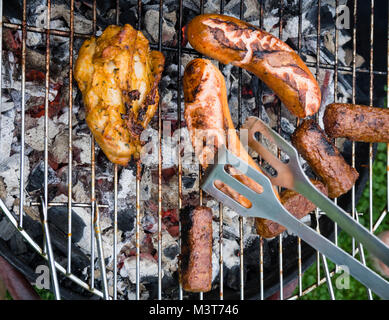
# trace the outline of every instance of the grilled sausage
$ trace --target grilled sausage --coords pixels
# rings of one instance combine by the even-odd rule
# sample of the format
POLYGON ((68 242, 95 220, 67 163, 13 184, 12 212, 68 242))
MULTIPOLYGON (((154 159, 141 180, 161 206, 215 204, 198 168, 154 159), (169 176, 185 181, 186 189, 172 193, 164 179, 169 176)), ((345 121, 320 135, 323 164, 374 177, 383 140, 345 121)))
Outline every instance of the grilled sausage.
POLYGON ((328 189, 328 195, 332 198, 336 198, 350 190, 356 181, 359 175, 358 172, 347 163, 339 151, 329 138, 326 136, 324 131, 319 127, 317 123, 312 120, 304 120, 301 124, 295 131, 291 139, 293 144, 299 152, 308 163, 316 174, 322 178, 328 189))
POLYGON ((182 245, 181 248, 181 257, 180 281, 184 290, 192 292, 206 292, 211 290, 212 276, 212 209, 202 206, 197 207, 189 206, 182 209, 180 213, 180 218, 182 227, 181 232, 182 245))
MULTIPOLYGON (((292 190, 285 190, 280 193, 280 199, 283 206, 294 216, 298 219, 302 218, 317 208, 315 207, 317 206, 300 194, 292 190)), ((286 230, 286 228, 279 224, 273 221, 267 219, 257 218, 255 222, 257 233, 261 235, 265 238, 272 238, 280 234, 286 230)), ((316 188, 326 195, 328 194, 326 186, 318 180, 310 180, 315 186, 316 188)))
POLYGON ((343 137, 353 141, 370 142, 382 142, 389 143, 389 109, 378 108, 369 106, 340 103, 334 103, 327 106, 324 115, 323 119, 326 133, 332 138, 343 137))
MULTIPOLYGON (((261 172, 260 168, 257 164, 248 154, 246 150, 242 145, 236 133, 228 106, 226 90, 224 78, 221 72, 209 60, 203 59, 195 59, 188 63, 184 73, 183 81, 183 85, 185 101, 185 117, 192 143, 201 165, 205 168, 213 161, 217 150, 223 143, 233 153, 261 172), (204 146, 204 136, 209 143, 204 146)), ((243 206, 247 208, 251 207, 251 202, 227 185, 220 181, 215 181, 215 186, 222 191, 231 197, 243 206)), ((234 167, 228 167, 227 172, 247 186, 258 193, 263 191, 262 186, 240 172, 234 167)), ((274 192, 278 196, 277 188, 274 188, 274 192)))
POLYGON ((231 63, 250 71, 258 77, 270 88, 274 91, 291 113, 298 117, 303 118, 314 114, 320 109, 321 97, 319 85, 308 68, 297 54, 286 44, 279 39, 264 31, 252 25, 235 18, 218 14, 203 14, 194 18, 186 27, 186 37, 193 48, 202 53, 225 64, 231 63))

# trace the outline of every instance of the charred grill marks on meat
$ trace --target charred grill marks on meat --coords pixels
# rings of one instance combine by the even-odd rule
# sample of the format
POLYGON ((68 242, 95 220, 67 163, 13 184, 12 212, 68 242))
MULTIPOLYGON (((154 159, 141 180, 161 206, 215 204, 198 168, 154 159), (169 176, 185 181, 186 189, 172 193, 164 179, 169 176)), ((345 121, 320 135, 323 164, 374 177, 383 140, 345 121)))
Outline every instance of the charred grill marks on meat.
MULTIPOLYGON (((223 21, 211 18, 210 20, 215 24, 209 24, 210 31, 216 41, 223 47, 239 51, 241 52, 242 60, 237 65, 248 63, 252 60, 265 63, 272 67, 281 69, 274 71, 274 76, 285 82, 287 85, 297 93, 301 104, 306 106, 307 102, 307 89, 298 85, 302 80, 308 84, 311 80, 310 75, 298 65, 286 53, 292 52, 291 48, 279 41, 274 41, 272 36, 256 28, 249 25, 242 27, 231 21, 223 21), (298 77, 290 77, 290 73, 298 77)), ((315 109, 314 105, 309 105, 308 109, 315 109)))

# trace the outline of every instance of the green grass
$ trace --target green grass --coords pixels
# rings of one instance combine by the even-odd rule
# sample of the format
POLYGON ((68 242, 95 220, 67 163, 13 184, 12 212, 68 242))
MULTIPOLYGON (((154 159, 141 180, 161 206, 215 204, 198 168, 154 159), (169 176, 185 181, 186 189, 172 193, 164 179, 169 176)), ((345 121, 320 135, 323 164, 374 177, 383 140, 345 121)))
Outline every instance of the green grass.
MULTIPOLYGON (((34 285, 33 287, 38 294, 42 300, 54 300, 54 295, 50 290, 44 289, 40 289, 38 288, 34 285)), ((13 300, 13 299, 10 293, 7 290, 6 295, 6 300, 13 300)))
MULTIPOLYGON (((381 213, 386 208, 387 202, 387 153, 386 144, 378 144, 378 149, 373 168, 373 225, 381 213)), ((352 277, 350 277, 350 285, 349 289, 337 289, 336 284, 343 272, 340 272, 332 278, 332 282, 334 289, 336 299, 354 300, 367 299, 367 292, 365 287, 352 277)), ((359 220, 365 227, 369 227, 369 183, 368 183, 357 206, 357 212, 363 213, 363 216, 359 216, 359 220)), ((299 299, 304 300, 309 300, 313 299, 320 300, 326 300, 330 299, 327 284, 325 283, 299 299)), ((317 282, 317 267, 315 262, 304 274, 302 281, 303 285, 303 290, 317 282)), ((338 243, 342 249, 351 252, 352 245, 351 238, 342 231, 338 238, 338 243)), ((387 217, 377 229, 376 234, 384 230, 389 230, 389 220, 387 217)), ((367 252, 365 252, 368 266, 372 268, 372 264, 367 252)), ((335 267, 332 262, 327 260, 330 272, 335 267)), ((321 277, 324 277, 324 274, 321 262, 321 277)), ((378 298, 377 296, 373 294, 374 298, 378 298)), ((297 289, 294 294, 298 293, 297 289)))
POLYGON ((54 300, 55 298, 54 294, 49 290, 45 289, 40 289, 35 286, 34 287, 35 291, 38 293, 42 300, 54 300))

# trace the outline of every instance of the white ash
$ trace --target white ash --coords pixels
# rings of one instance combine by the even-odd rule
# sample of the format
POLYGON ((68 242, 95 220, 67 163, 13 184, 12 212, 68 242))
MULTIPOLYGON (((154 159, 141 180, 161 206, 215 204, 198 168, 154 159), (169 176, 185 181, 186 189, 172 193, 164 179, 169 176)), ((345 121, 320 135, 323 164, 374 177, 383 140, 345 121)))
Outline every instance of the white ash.
MULTIPOLYGON (((141 255, 140 260, 140 264, 139 268, 140 280, 141 281, 146 277, 152 277, 158 274, 158 265, 154 259, 150 259, 141 255)), ((136 284, 136 256, 132 256, 124 259, 124 264, 120 271, 120 275, 125 278, 128 277, 131 283, 136 284)))
POLYGON ((218 243, 215 247, 215 245, 213 246, 212 257, 212 282, 215 281, 216 277, 219 275, 220 271, 219 254, 215 252, 219 252, 219 247, 218 243), (214 250, 216 249, 217 251, 214 250))
MULTIPOLYGON (((40 213, 40 208, 37 206, 30 206, 26 204, 26 201, 25 204, 23 207, 23 214, 24 216, 27 215, 34 220, 37 221, 41 222, 40 213)), ((19 212, 19 207, 20 203, 19 198, 16 198, 15 200, 12 208, 13 212, 19 212)))
POLYGON ((118 194, 118 199, 124 199, 130 197, 135 197, 136 193, 136 177, 133 172, 132 170, 126 169, 124 168, 121 172, 120 176, 119 181, 120 190, 118 194))
POLYGON ((15 105, 12 99, 9 95, 5 94, 3 94, 1 98, 1 108, 0 113, 5 113, 5 112, 10 110, 14 108, 15 105))
POLYGON ((68 144, 69 140, 68 131, 63 131, 56 136, 52 145, 51 153, 52 153, 54 160, 58 163, 68 163, 68 144))
MULTIPOLYGON (((20 154, 16 153, 18 154, 14 154, 0 164, 0 177, 2 177, 7 188, 7 193, 11 196, 15 196, 19 194, 20 172, 20 154)), ((29 174, 30 170, 29 163, 29 158, 25 155, 24 162, 24 183, 26 184, 29 174)))
POLYGON ((148 127, 142 132, 140 136, 140 140, 146 143, 142 149, 142 151, 140 157, 142 164, 148 167, 154 167, 158 166, 158 131, 150 127, 148 127))
MULTIPOLYGON (((105 258, 108 258, 107 269, 113 270, 112 266, 113 260, 114 255, 118 253, 120 251, 114 252, 113 253, 113 248, 114 248, 113 244, 114 230, 112 227, 112 222, 113 221, 109 220, 110 226, 106 228, 101 228, 102 232, 101 234, 102 242, 102 246, 103 254, 105 258)), ((117 237, 119 239, 120 239, 122 235, 122 231, 118 230, 117 237)), ((104 222, 100 224, 103 225, 104 222)))
POLYGON ((226 267, 230 269, 234 267, 235 266, 240 264, 240 260, 238 255, 236 254, 239 252, 240 248, 238 243, 234 240, 227 239, 223 239, 223 247, 222 245, 223 253, 223 263, 226 267))
MULTIPOLYGON (((57 117, 55 117, 55 120, 59 123, 64 125, 67 126, 69 122, 69 112, 67 108, 62 114, 57 117)), ((78 122, 79 111, 80 113, 81 111, 82 110, 78 110, 74 105, 73 108, 72 123, 73 127, 77 126, 78 122), (77 117, 76 115, 77 113, 77 117)), ((84 109, 82 112, 84 113, 84 109)), ((79 119, 82 120, 84 119, 79 119)))
POLYGON ((13 141, 14 129, 14 125, 15 111, 11 110, 11 111, 7 112, 7 114, 0 114, 0 164, 4 161, 10 156, 11 152, 11 145, 13 141))
POLYGON ((141 201, 146 201, 150 199, 151 197, 151 190, 150 186, 152 183, 152 178, 150 170, 146 170, 142 176, 141 178, 140 187, 140 193, 139 197, 141 201))
POLYGON ((194 153, 194 149, 192 145, 189 132, 187 127, 183 127, 179 132, 174 132, 175 141, 178 141, 180 138, 180 143, 181 151, 180 149, 182 168, 183 166, 183 170, 187 170, 189 174, 190 170, 192 172, 197 170, 199 166, 199 162, 197 157, 196 157, 194 153), (183 155, 182 156, 182 151, 184 151, 183 155))
MULTIPOLYGON (((3 73, 3 77, 2 88, 5 89, 13 89, 17 91, 21 92, 22 86, 21 80, 14 78, 15 71, 11 66, 8 68, 2 68, 7 70, 2 71, 6 73, 8 69, 11 73, 10 77, 5 73, 3 73)), ((32 96, 35 97, 40 97, 45 98, 45 89, 44 85, 36 82, 30 81, 25 81, 25 91, 26 97, 32 96)), ((50 103, 54 100, 58 93, 58 90, 54 88, 53 83, 50 83, 48 99, 50 103)))
POLYGON ((87 194, 83 185, 81 181, 77 181, 76 186, 75 184, 72 188, 72 197, 75 202, 80 203, 88 203, 90 200, 90 195, 87 194))
POLYGON ((80 155, 80 162, 83 164, 90 164, 91 162, 91 140, 89 136, 79 136, 74 138, 73 142, 73 146, 76 147, 81 150, 80 155))
MULTIPOLYGON (((51 8, 50 23, 50 28, 52 28, 56 25, 61 30, 69 31, 70 21, 70 10, 68 5, 62 4, 53 4, 51 8), (60 25, 59 21, 63 22, 60 25)), ((92 33, 93 27, 92 20, 85 18, 76 12, 75 11, 74 18, 74 31, 77 33, 81 33, 85 34, 92 33)), ((41 27, 45 28, 47 23, 47 6, 41 5, 42 6, 37 6, 35 10, 36 14, 35 23, 36 27, 41 27)), ((57 41, 63 41, 64 38, 66 42, 66 38, 60 36, 53 38, 57 41)))
POLYGON ((26 42, 26 46, 31 47, 37 46, 38 44, 42 42, 42 34, 35 32, 29 32, 27 33, 26 42))
POLYGON ((259 1, 255 0, 245 0, 244 3, 245 8, 243 17, 245 21, 250 21, 250 23, 254 23, 252 21, 252 19, 256 19, 258 18, 260 14, 260 10, 259 1))
MULTIPOLYGON (((149 298, 149 292, 143 284, 141 283, 139 287, 140 289, 140 300, 148 300, 149 298)), ((130 300, 136 300, 136 295, 135 290, 133 291, 128 290, 127 299, 130 300)))
MULTIPOLYGON (((145 25, 147 33, 151 36, 151 42, 157 43, 159 40, 159 11, 155 10, 148 10, 145 14, 144 21, 145 19, 145 25)), ((175 28, 174 27, 174 23, 167 18, 175 20, 175 12, 172 12, 169 16, 164 15, 162 18, 162 30, 161 39, 163 44, 172 42, 176 34, 175 28)))
MULTIPOLYGON (((45 146, 44 140, 45 124, 45 118, 41 117, 37 119, 31 118, 28 116, 26 116, 26 122, 35 123, 35 125, 31 125, 30 129, 26 130, 25 135, 25 143, 34 149, 38 151, 43 151, 45 146)), ((54 138, 60 132, 61 128, 48 117, 48 142, 49 146, 54 138)))
POLYGON ((177 147, 177 143, 172 139, 170 137, 162 139, 162 151, 161 149, 162 155, 162 168, 169 168, 175 166, 173 165, 178 165, 177 147))
MULTIPOLYGON (((163 270, 171 274, 178 270, 178 256, 176 256, 172 259, 165 254, 162 254, 162 258, 163 270)), ((176 249, 177 249, 178 252, 178 246, 177 239, 173 238, 165 229, 163 230, 162 231, 162 252, 169 249, 169 248, 176 249)), ((155 248, 158 248, 158 238, 153 236, 152 240, 155 248)))

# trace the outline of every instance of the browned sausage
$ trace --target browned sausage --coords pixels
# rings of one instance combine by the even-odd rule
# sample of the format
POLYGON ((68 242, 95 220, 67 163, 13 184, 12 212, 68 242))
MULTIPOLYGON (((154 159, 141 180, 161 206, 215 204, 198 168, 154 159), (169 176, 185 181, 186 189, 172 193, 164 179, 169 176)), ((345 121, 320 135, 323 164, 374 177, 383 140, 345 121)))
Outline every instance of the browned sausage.
POLYGON ((180 218, 182 227, 181 232, 182 245, 181 248, 181 258, 180 281, 184 290, 192 292, 206 292, 211 290, 212 276, 212 209, 202 206, 197 207, 189 206, 184 208, 180 212, 180 218))
MULTIPOLYGON (((287 210, 297 218, 300 219, 316 209, 316 205, 315 205, 310 201, 300 194, 292 190, 285 190, 280 193, 281 202, 284 207, 287 210)), ((257 233, 261 235, 265 238, 272 238, 280 234, 286 230, 286 228, 279 224, 273 221, 267 219, 257 218, 255 222, 257 233)), ((311 180, 315 187, 319 190, 326 195, 328 194, 326 186, 318 180, 311 180)))
POLYGON ((322 178, 328 189, 328 195, 332 198, 336 198, 350 190, 359 176, 358 172, 347 163, 339 151, 329 138, 325 134, 325 133, 314 120, 304 120, 301 124, 295 131, 291 139, 293 144, 301 155, 308 163, 316 174, 322 178))
MULTIPOLYGON (((230 151, 261 172, 260 168, 257 164, 248 154, 246 150, 242 145, 236 133, 229 109, 224 78, 221 72, 208 59, 193 59, 186 67, 183 79, 183 84, 185 103, 185 111, 184 115, 193 146, 198 157, 201 165, 205 168, 214 161, 214 157, 218 148, 223 144, 227 146, 230 151), (204 147, 204 138, 206 138, 206 144, 204 147)), ((251 207, 251 202, 221 182, 216 182, 216 187, 225 192, 246 207, 251 207)), ((230 173, 240 181, 259 193, 262 192, 262 187, 247 177, 238 173, 235 168, 229 168, 230 173)))
POLYGON ((186 27, 186 36, 193 48, 202 53, 225 64, 231 63, 250 71, 258 77, 270 88, 274 91, 291 113, 298 117, 303 118, 314 114, 320 109, 321 97, 319 85, 308 68, 297 54, 286 44, 279 39, 264 31, 252 25, 235 18, 218 14, 204 14, 194 18, 186 27))
POLYGON ((324 115, 323 119, 326 133, 332 138, 343 137, 353 141, 370 142, 382 142, 389 143, 389 109, 378 108, 369 106, 338 103, 334 103, 327 106, 324 115))
MULTIPOLYGON (((195 152, 199 159, 201 165, 205 168, 213 161, 216 151, 222 144, 226 144, 229 150, 237 156, 241 158, 259 171, 262 172, 258 165, 248 154, 246 150, 242 145, 236 133, 228 106, 226 90, 224 78, 219 69, 214 66, 211 61, 204 59, 193 59, 186 67, 183 79, 183 85, 185 101, 185 118, 188 129, 195 152), (211 143, 207 143, 205 147, 203 145, 205 135, 211 143)), ((215 186, 222 191, 231 197, 243 206, 247 208, 251 207, 251 202, 227 185, 219 181, 215 181, 215 186)), ((237 170, 233 167, 229 167, 227 171, 238 180, 258 193, 262 192, 263 188, 257 183, 237 170)), ((275 187, 274 192, 279 196, 275 187)))

